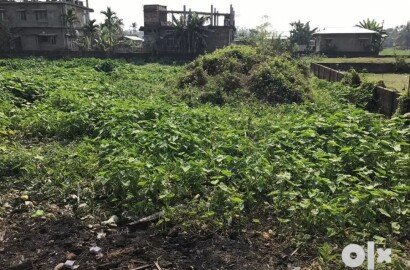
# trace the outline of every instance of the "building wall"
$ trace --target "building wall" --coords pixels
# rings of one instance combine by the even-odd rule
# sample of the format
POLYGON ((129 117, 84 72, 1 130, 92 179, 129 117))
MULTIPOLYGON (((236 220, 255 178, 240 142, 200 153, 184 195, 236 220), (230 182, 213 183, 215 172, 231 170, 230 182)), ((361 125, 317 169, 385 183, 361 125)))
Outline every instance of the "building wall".
MULTIPOLYGON (((145 51, 151 51, 157 53, 175 53, 180 52, 179 49, 176 38, 172 34, 173 32, 172 27, 161 27, 163 28, 156 29, 146 30, 144 36, 144 43, 145 51), (156 42, 159 38, 161 42, 156 42)), ((210 27, 210 31, 207 35, 206 42, 207 46, 205 50, 208 52, 211 52, 215 50, 232 44, 234 39, 234 30, 229 27, 210 27)))
POLYGON ((373 37, 373 34, 324 34, 320 35, 316 35, 316 52, 350 52, 354 53, 365 52, 371 52, 371 45, 373 37))
POLYGON ((89 22, 89 10, 86 8, 70 4, 58 2, 26 2, 18 3, 14 2, 4 3, 0 3, 0 10, 4 10, 5 18, 4 23, 9 27, 15 39, 15 49, 24 50, 53 50, 76 49, 71 39, 67 37, 68 31, 67 26, 65 23, 64 17, 68 9, 74 9, 79 22, 74 25, 76 28, 80 28, 89 22), (39 35, 50 36, 55 36, 55 42, 48 44, 43 42, 39 42, 39 35), (47 11, 47 18, 43 19, 37 18, 36 13, 42 10, 47 11), (25 21, 21 17, 21 12, 25 12, 25 21))
MULTIPOLYGON (((181 15, 181 12, 177 12, 167 11, 167 6, 153 5, 144 5, 144 25, 141 29, 144 33, 144 49, 146 52, 163 53, 173 53, 180 52, 180 48, 178 46, 177 41, 173 34, 174 29, 167 20, 167 15, 171 14, 176 16, 181 15)), ((217 22, 213 25, 208 25, 209 32, 205 35, 207 35, 206 41, 207 45, 206 51, 210 52, 229 45, 233 43, 235 30, 234 21, 234 9, 231 7, 230 17, 225 16, 224 26, 214 26, 217 22)))
POLYGON ((207 51, 213 51, 219 48, 222 48, 229 45, 233 43, 234 37, 234 30, 230 27, 212 27, 210 28, 211 32, 207 34, 208 36, 206 40, 207 42, 207 51))

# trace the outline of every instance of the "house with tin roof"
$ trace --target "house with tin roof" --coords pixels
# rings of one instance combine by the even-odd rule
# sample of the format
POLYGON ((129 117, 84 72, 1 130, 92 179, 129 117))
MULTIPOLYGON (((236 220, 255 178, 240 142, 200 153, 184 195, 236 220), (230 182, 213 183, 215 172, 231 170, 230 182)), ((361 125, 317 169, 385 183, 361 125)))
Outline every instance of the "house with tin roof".
POLYGON ((326 28, 317 32, 313 35, 315 43, 315 52, 327 55, 363 56, 378 55, 378 50, 375 49, 375 43, 379 41, 381 37, 379 32, 361 28, 359 27, 352 27, 348 28, 326 28))

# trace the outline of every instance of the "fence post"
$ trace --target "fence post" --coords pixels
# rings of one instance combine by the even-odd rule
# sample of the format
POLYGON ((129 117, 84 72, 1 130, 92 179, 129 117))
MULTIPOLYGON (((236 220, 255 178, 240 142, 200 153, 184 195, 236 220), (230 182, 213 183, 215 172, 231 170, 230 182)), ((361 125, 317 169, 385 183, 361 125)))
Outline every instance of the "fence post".
POLYGON ((408 94, 410 97, 410 76, 409 74, 409 78, 408 89, 408 94))

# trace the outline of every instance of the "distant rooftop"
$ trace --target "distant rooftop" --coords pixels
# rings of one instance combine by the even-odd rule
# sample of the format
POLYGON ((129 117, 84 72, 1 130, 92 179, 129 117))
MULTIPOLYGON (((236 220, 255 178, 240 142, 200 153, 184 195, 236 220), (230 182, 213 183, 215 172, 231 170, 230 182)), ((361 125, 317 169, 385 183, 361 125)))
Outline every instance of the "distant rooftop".
POLYGON ((326 28, 315 33, 316 34, 359 34, 374 34, 378 33, 378 32, 371 30, 366 29, 358 27, 346 27, 338 28, 334 27, 336 28, 326 28))

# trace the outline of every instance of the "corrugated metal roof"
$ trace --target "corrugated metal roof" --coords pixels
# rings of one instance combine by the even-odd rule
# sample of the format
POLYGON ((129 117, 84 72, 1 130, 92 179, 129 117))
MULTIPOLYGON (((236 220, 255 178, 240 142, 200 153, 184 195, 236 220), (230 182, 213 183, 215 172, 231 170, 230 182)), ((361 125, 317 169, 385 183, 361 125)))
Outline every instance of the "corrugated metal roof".
POLYGON ((135 41, 143 41, 145 40, 141 38, 136 36, 124 36, 124 38, 135 41))
POLYGON ((359 34, 374 34, 378 33, 378 32, 371 30, 366 29, 358 27, 350 27, 338 28, 334 27, 336 28, 326 28, 315 33, 316 34, 359 34))

